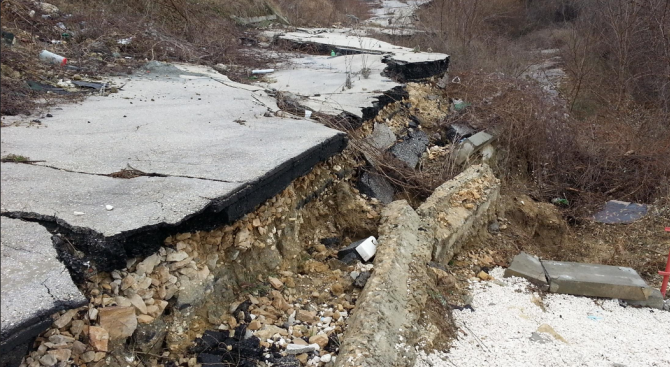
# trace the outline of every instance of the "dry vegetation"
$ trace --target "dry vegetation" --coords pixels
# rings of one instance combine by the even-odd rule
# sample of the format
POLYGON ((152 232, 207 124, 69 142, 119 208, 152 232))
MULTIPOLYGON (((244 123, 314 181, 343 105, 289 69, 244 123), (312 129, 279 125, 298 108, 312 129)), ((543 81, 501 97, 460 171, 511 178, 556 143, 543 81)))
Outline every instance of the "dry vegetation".
POLYGON ((670 65, 670 3, 664 0, 590 0, 586 1, 552 0, 540 1, 498 0, 492 1, 436 0, 419 10, 417 27, 427 33, 393 40, 408 46, 453 54, 450 75, 459 75, 463 83, 451 86, 448 97, 463 98, 474 104, 465 114, 448 117, 452 120, 478 124, 478 128, 495 128, 501 132, 500 141, 504 151, 498 169, 501 176, 507 179, 531 179, 537 184, 538 198, 542 200, 563 196, 584 209, 606 199, 667 203, 670 196, 670 65), (560 90, 561 97, 568 103, 558 103, 539 92, 538 88, 517 78, 532 65, 543 61, 537 50, 558 48, 567 77, 560 90))

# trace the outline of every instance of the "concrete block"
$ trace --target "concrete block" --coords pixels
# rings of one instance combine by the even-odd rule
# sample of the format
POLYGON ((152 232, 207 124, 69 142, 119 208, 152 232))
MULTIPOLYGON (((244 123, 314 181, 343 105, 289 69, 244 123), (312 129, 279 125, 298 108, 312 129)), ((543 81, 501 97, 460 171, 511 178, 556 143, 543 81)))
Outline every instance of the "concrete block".
POLYGON ((493 136, 487 133, 482 131, 469 137, 467 140, 470 144, 471 143, 476 150, 491 142, 493 140, 493 136))
POLYGON ((544 269, 539 259, 535 256, 522 252, 514 257, 513 261, 504 273, 504 277, 509 277, 514 276, 523 278, 540 287, 547 287, 548 283, 546 278, 544 269))
POLYGON ((541 262, 547 274, 550 288, 550 292, 576 295, 646 301, 652 291, 633 268, 569 262, 548 261, 542 260, 541 262))
POLYGON ((625 300, 630 306, 641 307, 648 307, 658 309, 664 309, 664 299, 659 289, 653 289, 647 300, 625 300))

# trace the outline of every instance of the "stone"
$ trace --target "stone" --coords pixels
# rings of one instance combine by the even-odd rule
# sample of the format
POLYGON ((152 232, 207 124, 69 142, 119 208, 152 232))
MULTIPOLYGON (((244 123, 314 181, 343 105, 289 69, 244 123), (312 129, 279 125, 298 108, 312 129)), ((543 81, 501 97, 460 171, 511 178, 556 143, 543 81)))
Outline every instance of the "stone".
POLYGON ((364 288, 367 282, 371 275, 371 271, 367 271, 363 272, 358 275, 353 283, 354 286, 360 288, 364 288))
POLYGON ((535 256, 530 255, 522 251, 520 254, 515 255, 509 267, 504 271, 504 277, 510 277, 514 276, 526 279, 537 286, 543 288, 547 288, 548 284, 542 264, 539 259, 535 256))
POLYGON ((370 145, 379 150, 383 151, 391 147, 396 141, 396 136, 387 124, 381 124, 374 122, 374 129, 372 133, 366 140, 370 145))
POLYGON ((276 289, 279 290, 281 290, 284 286, 283 282, 280 280, 274 277, 268 277, 268 280, 271 286, 276 289))
POLYGON ((266 324, 259 330, 255 332, 255 334, 259 339, 264 340, 271 338, 273 335, 278 334, 284 336, 288 336, 288 331, 285 329, 278 327, 274 325, 268 325, 266 324))
POLYGON ((252 320, 248 325, 247 329, 248 328, 250 330, 255 331, 260 329, 262 325, 260 321, 256 320, 252 320))
POLYGON ((325 354, 320 357, 321 362, 326 363, 330 362, 332 359, 332 355, 330 354, 325 354))
POLYGON ((76 340, 72 337, 71 337, 63 335, 53 335, 49 337, 49 342, 53 343, 54 344, 63 344, 72 343, 76 340))
POLYGON ((44 366, 50 367, 56 365, 57 361, 57 359, 54 355, 50 354, 44 354, 39 360, 40 364, 44 366))
POLYGON ((169 262, 176 262, 181 261, 187 258, 188 258, 188 254, 186 252, 182 251, 177 251, 168 254, 166 260, 169 262))
POLYGON ((305 323, 314 323, 319 321, 319 319, 316 315, 316 312, 312 311, 300 310, 298 310, 296 315, 296 319, 305 323))
POLYGON ((377 173, 364 171, 358 183, 358 188, 361 193, 373 198, 377 199, 383 203, 388 204, 393 201, 395 190, 389 181, 384 177, 377 173))
POLYGON ((75 355, 81 355, 85 353, 87 347, 86 344, 82 343, 82 342, 78 340, 73 343, 73 345, 72 350, 75 355))
POLYGON ((57 349, 48 351, 48 354, 50 354, 54 356, 58 361, 60 361, 64 362, 69 360, 71 356, 72 352, 72 350, 63 348, 61 349, 57 349))
POLYGON ((93 351, 89 351, 82 354, 82 360, 87 363, 93 362, 95 358, 96 354, 97 353, 93 351))
POLYGON ((304 353, 303 353, 296 355, 296 359, 298 359, 302 365, 305 365, 307 362, 308 358, 308 354, 304 353))
POLYGON ((279 310, 285 311, 289 309, 291 307, 286 301, 283 296, 279 291, 275 290, 271 291, 272 300, 272 306, 279 310))
POLYGON ((133 306, 132 302, 127 298, 122 296, 118 296, 114 298, 117 306, 126 307, 133 306))
POLYGON ((59 329, 63 328, 72 320, 73 316, 77 314, 78 310, 76 309, 71 309, 66 312, 62 315, 54 322, 54 326, 58 328, 59 329))
POLYGON ((290 355, 294 355, 312 352, 316 350, 315 345, 316 344, 304 345, 292 344, 288 344, 286 347, 286 353, 290 355))
POLYGON ((415 168, 417 165, 429 142, 428 136, 422 130, 413 130, 408 133, 404 140, 394 145, 390 150, 395 157, 406 164, 411 168, 415 168))
POLYGON ((329 340, 327 335, 325 334, 318 334, 309 338, 309 343, 311 344, 315 344, 319 345, 320 348, 323 348, 328 344, 329 340))
POLYGON ((106 330, 107 330, 108 334, 110 340, 125 338, 131 336, 137 327, 137 318, 135 314, 135 307, 122 307, 116 306, 114 307, 106 307, 100 309, 100 326, 106 330))
POLYGON ((94 321, 97 319, 98 313, 98 309, 94 307, 91 307, 88 312, 89 320, 94 321))
POLYGON ((70 333, 76 337, 77 336, 82 333, 82 332, 84 328, 85 324, 84 320, 73 320, 71 324, 70 331, 70 333))
POLYGON ((108 351, 109 334, 108 331, 101 327, 93 326, 89 326, 89 343, 95 350, 104 352, 108 351))
POLYGON ((168 331, 168 327, 163 318, 158 318, 149 324, 139 324, 135 332, 132 337, 134 347, 145 353, 159 354, 168 331))
POLYGON ((331 293, 332 291, 333 295, 338 296, 344 293, 344 289, 342 285, 339 283, 334 283, 331 287, 331 293))
POLYGON ((135 272, 139 275, 143 275, 152 273, 155 267, 160 264, 161 258, 159 254, 153 254, 141 262, 137 264, 135 272))
POLYGON ((550 292, 585 296, 644 301, 653 293, 653 288, 649 287, 633 268, 604 265, 569 262, 563 262, 542 260, 541 262, 547 275, 550 292))
POLYGON ((134 275, 135 274, 130 274, 124 278, 121 283, 120 288, 122 290, 126 290, 126 289, 134 287, 136 283, 136 279, 134 275))
POLYGON ((131 303, 140 313, 145 314, 147 313, 147 308, 145 303, 141 296, 137 294, 134 294, 130 296, 129 295, 128 299, 131 303))
POLYGON ((144 315, 137 316, 137 322, 141 323, 142 324, 148 324, 152 322, 153 322, 154 319, 155 318, 149 315, 143 314, 144 315))

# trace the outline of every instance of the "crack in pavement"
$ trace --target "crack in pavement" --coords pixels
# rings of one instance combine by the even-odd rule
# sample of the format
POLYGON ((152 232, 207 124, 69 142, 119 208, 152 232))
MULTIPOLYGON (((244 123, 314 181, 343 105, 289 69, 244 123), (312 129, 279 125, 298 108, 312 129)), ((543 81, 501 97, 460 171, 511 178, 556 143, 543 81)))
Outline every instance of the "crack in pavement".
MULTIPOLYGON (((166 177, 184 178, 208 181, 228 183, 237 184, 243 184, 249 182, 248 180, 242 181, 231 181, 218 179, 198 177, 183 175, 171 175, 156 173, 148 173, 139 171, 143 173, 137 176, 138 177, 161 177, 168 178, 166 177)), ((31 165, 53 169, 71 173, 108 177, 122 179, 131 179, 136 177, 127 178, 118 177, 110 176, 114 173, 107 174, 97 173, 92 173, 88 172, 71 170, 50 165, 44 164, 37 164, 22 162, 2 162, 5 163, 26 164, 31 165)), ((37 162, 46 162, 44 161, 34 161, 37 162)))

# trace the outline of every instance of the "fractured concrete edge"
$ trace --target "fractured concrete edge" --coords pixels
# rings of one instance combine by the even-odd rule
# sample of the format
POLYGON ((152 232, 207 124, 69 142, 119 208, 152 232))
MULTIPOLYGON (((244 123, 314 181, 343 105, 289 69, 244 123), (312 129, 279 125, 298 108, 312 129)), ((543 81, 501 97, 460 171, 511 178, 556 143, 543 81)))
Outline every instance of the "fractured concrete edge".
POLYGON ((469 237, 487 229, 489 217, 495 206, 499 190, 499 183, 487 165, 471 166, 458 176, 439 187, 416 212, 403 200, 393 202, 384 208, 380 225, 377 252, 374 263, 375 267, 358 300, 357 305, 347 323, 347 328, 335 367, 370 366, 413 366, 416 359, 415 350, 410 346, 421 337, 417 325, 428 298, 428 293, 434 282, 428 271, 428 264, 431 260, 446 263, 469 237), (469 202, 468 197, 477 198, 469 202))
POLYGON ((318 163, 338 154, 346 148, 348 141, 346 134, 340 133, 281 164, 258 179, 225 196, 212 199, 210 203, 201 210, 185 217, 178 223, 162 223, 146 226, 108 237, 88 228, 75 227, 56 217, 39 213, 17 212, 3 212, 1 215, 12 218, 48 222, 58 225, 61 232, 69 235, 81 243, 87 259, 92 260, 100 271, 110 271, 125 267, 127 258, 150 255, 157 251, 166 237, 179 233, 213 229, 218 226, 229 224, 255 209, 259 205, 281 192, 295 179, 306 174, 318 163))
POLYGON ((432 248, 432 260, 439 263, 446 265, 461 248, 463 244, 470 236, 485 233, 489 222, 495 215, 495 209, 500 190, 500 182, 494 175, 490 167, 485 164, 471 166, 454 178, 439 186, 427 200, 417 209, 417 213, 422 217, 423 226, 434 242, 432 248))
POLYGON ((539 287, 548 289, 548 283, 545 270, 539 258, 532 255, 522 252, 514 256, 511 265, 504 271, 504 277, 512 277, 512 276, 524 278, 539 287))

